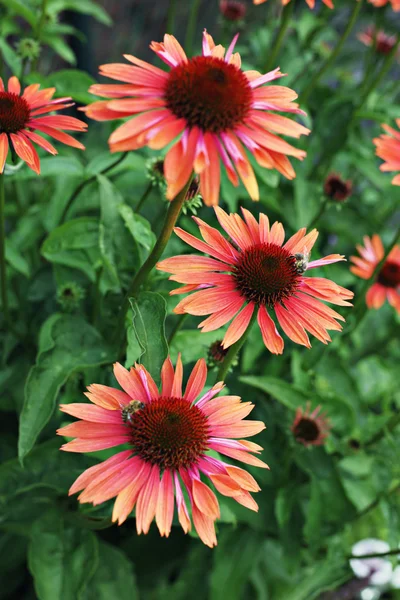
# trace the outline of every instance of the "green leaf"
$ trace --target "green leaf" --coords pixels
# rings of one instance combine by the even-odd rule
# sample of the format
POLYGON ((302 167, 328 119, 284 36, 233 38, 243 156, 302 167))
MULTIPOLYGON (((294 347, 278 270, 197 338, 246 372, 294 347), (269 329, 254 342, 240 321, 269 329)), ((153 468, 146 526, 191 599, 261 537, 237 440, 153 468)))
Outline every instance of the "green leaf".
POLYGON ((5 253, 7 262, 18 272, 28 278, 30 277, 30 266, 28 262, 25 258, 20 252, 12 243, 8 238, 6 244, 5 253))
POLYGON ((106 11, 98 4, 89 0, 53 0, 49 3, 48 12, 50 14, 57 15, 60 11, 69 10, 89 15, 105 25, 111 25, 112 21, 106 11))
POLYGON ((78 269, 84 272, 93 283, 96 277, 96 265, 101 259, 99 245, 99 226, 97 218, 89 217, 82 217, 67 222, 61 225, 51 232, 42 245, 41 252, 44 257, 51 262, 78 269))
POLYGON ((95 329, 79 317, 67 315, 56 314, 42 327, 41 345, 36 364, 31 370, 25 385, 25 400, 20 419, 19 446, 19 456, 22 460, 32 449, 40 433, 49 420, 53 412, 56 398, 60 388, 66 381, 71 373, 77 370, 112 362, 115 358, 114 353, 95 329))
MULTIPOLYGON (((41 178, 46 177, 65 175, 72 177, 74 176, 84 178, 84 168, 77 158, 71 156, 67 157, 59 156, 48 156, 41 159, 40 163, 41 171, 41 178)), ((37 175, 32 170, 27 167, 25 167, 13 175, 13 179, 20 181, 24 181, 37 178, 37 175)))
POLYGON ((52 508, 33 524, 30 544, 28 552, 28 566, 34 580, 35 589, 39 600, 76 600, 87 587, 98 567, 98 542, 96 536, 89 530, 76 527, 67 521, 63 515, 56 510, 52 508))
POLYGON ((149 252, 155 244, 156 238, 155 234, 152 232, 150 223, 143 217, 134 213, 131 207, 125 204, 121 204, 119 207, 120 214, 124 221, 126 226, 134 239, 149 252))
POLYGON ((95 460, 88 456, 59 451, 60 439, 53 438, 52 440, 36 447, 24 461, 24 468, 17 458, 4 462, 0 467, 0 522, 4 525, 11 523, 24 526, 30 525, 31 521, 41 515, 44 507, 56 496, 65 495, 73 482, 85 469, 96 464, 95 460))
POLYGON ((120 217, 118 213, 118 207, 123 201, 118 191, 105 176, 98 175, 97 179, 100 187, 100 196, 101 218, 99 226, 99 246, 105 272, 108 277, 111 289, 116 292, 120 292, 121 288, 117 269, 115 261, 116 248, 115 247, 115 240, 118 239, 118 233, 120 225, 120 217))
POLYGON ((142 292, 135 298, 131 298, 130 301, 133 312, 133 326, 135 334, 141 348, 140 362, 145 366, 158 384, 160 379, 162 365, 168 354, 168 347, 165 335, 166 301, 160 294, 153 292, 142 292))
POLYGON ((0 4, 4 4, 7 9, 12 11, 16 14, 24 19, 34 28, 36 24, 37 18, 35 12, 28 7, 26 2, 21 0, 0 0, 0 4))
POLYGON ((213 551, 214 566, 211 576, 210 583, 211 587, 210 600, 222 600, 226 598, 230 600, 239 600, 243 598, 243 591, 249 577, 250 571, 257 563, 262 550, 262 546, 259 536, 253 531, 248 529, 234 530, 230 529, 226 529, 219 535, 219 542, 217 548, 213 551))
POLYGON ((80 597, 80 600, 137 600, 140 596, 137 588, 132 564, 126 555, 120 550, 105 542, 100 542, 99 549, 99 553, 98 566, 90 583, 80 597))
POLYGON ((94 78, 84 71, 72 68, 55 71, 46 77, 40 74, 34 73, 30 75, 27 79, 30 83, 40 82, 43 87, 56 87, 55 97, 62 97, 66 96, 71 97, 77 102, 81 104, 87 104, 94 101, 94 96, 88 92, 88 88, 96 82, 94 78))
POLYGON ((21 68, 21 59, 9 44, 5 40, 0 37, 0 51, 4 59, 4 62, 10 67, 11 71, 15 73, 19 73, 21 68))
POLYGON ((54 51, 57 54, 64 60, 72 65, 76 65, 76 58, 74 53, 66 42, 59 35, 53 34, 44 34, 42 37, 44 43, 51 47, 54 51))

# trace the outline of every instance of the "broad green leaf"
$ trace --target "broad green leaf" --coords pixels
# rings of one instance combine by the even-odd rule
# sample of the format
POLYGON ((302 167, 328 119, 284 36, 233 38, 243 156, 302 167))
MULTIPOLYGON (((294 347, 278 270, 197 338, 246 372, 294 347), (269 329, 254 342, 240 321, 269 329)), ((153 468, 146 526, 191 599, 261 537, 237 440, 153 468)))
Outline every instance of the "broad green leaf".
POLYGON ((53 72, 47 76, 35 73, 32 74, 27 78, 30 83, 40 82, 43 87, 56 87, 55 97, 61 97, 66 96, 71 97, 77 102, 81 104, 87 104, 94 101, 94 96, 87 91, 95 82, 94 78, 84 71, 72 68, 70 69, 64 69, 53 72))
POLYGON ((4 59, 4 61, 10 68, 12 72, 19 72, 21 68, 21 59, 13 49, 6 41, 6 40, 0 37, 0 51, 4 59))
POLYGON ((36 447, 24 461, 23 468, 17 458, 4 462, 0 467, 0 522, 3 526, 10 523, 25 526, 42 514, 43 510, 56 496, 65 495, 73 482, 85 469, 95 464, 95 460, 88 456, 59 451, 60 439, 54 437, 52 440, 36 447))
POLYGON ((51 509, 33 524, 28 555, 28 566, 34 580, 35 589, 39 600, 76 600, 87 587, 98 567, 99 556, 98 543, 96 536, 90 531, 73 525, 59 512, 55 509, 51 509))
POLYGON ((42 255, 51 262, 78 269, 84 272, 93 283, 96 277, 96 267, 101 259, 99 247, 99 226, 97 218, 89 217, 81 217, 67 222, 54 229, 44 242, 41 249, 42 255))
POLYGON ((145 218, 133 212, 132 208, 125 204, 121 204, 119 207, 120 214, 124 221, 126 226, 134 239, 149 252, 152 248, 156 240, 156 235, 152 232, 150 224, 145 218))
POLYGON ((42 330, 42 345, 35 365, 31 370, 25 385, 25 400, 20 419, 19 446, 19 456, 22 460, 32 449, 40 433, 49 420, 53 412, 58 392, 60 388, 74 371, 111 362, 115 359, 115 354, 95 329, 81 318, 75 316, 56 314, 49 320, 49 324, 44 326, 42 330))
POLYGON ((10 240, 6 240, 6 246, 5 253, 7 262, 18 272, 28 278, 30 277, 30 266, 28 262, 18 249, 14 246, 10 240))
POLYGON ((44 43, 51 47, 55 53, 59 55, 62 59, 70 64, 75 65, 76 63, 76 58, 74 53, 64 39, 58 35, 45 33, 42 38, 44 43))
MULTIPOLYGON (((67 157, 63 156, 46 156, 40 160, 41 173, 41 177, 48 177, 64 175, 80 177, 84 177, 84 168, 77 158, 70 156, 67 157)), ((21 181, 37 178, 37 175, 30 169, 26 166, 25 166, 13 176, 16 180, 21 181)))
POLYGON ((123 201, 118 191, 105 176, 99 175, 97 177, 100 188, 100 197, 101 217, 99 227, 99 246, 105 272, 108 278, 110 289, 117 292, 121 290, 118 273, 115 261, 116 248, 115 247, 115 242, 118 238, 118 233, 120 226, 120 217, 118 211, 119 206, 123 201))
POLYGON ((168 354, 168 347, 165 334, 166 303, 164 299, 160 294, 153 292, 141 292, 138 296, 130 299, 133 315, 132 323, 137 340, 141 348, 140 362, 143 364, 153 377, 157 384, 160 382, 161 371, 162 365, 168 354))
POLYGON ((139 596, 132 564, 126 555, 120 550, 110 544, 100 541, 99 550, 98 565, 93 577, 80 596, 80 600, 138 600, 139 596))

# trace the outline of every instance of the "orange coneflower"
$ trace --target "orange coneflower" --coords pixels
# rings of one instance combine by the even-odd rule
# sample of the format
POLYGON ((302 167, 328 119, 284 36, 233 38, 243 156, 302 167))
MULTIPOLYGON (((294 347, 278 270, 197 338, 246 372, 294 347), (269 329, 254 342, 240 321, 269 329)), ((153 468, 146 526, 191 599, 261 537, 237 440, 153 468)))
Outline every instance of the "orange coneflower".
POLYGON ((114 366, 114 374, 124 391, 97 384, 89 386, 87 396, 96 406, 88 404, 70 404, 60 406, 61 410, 82 420, 58 429, 58 434, 77 438, 61 446, 63 450, 75 452, 90 452, 127 444, 130 448, 83 472, 70 488, 70 495, 80 491, 79 501, 97 505, 115 497, 112 520, 122 524, 136 506, 136 525, 138 533, 147 533, 154 517, 161 535, 169 537, 176 503, 179 521, 186 534, 191 528, 191 519, 182 489, 187 493, 195 529, 204 543, 212 548, 217 544, 213 522, 220 516, 217 496, 204 481, 208 479, 221 494, 231 497, 247 508, 257 511, 258 507, 250 493, 260 489, 253 477, 245 470, 208 454, 210 450, 254 466, 268 468, 266 464, 253 455, 263 449, 258 445, 243 439, 257 434, 266 427, 261 421, 242 421, 255 406, 249 402, 242 403, 239 396, 217 396, 224 386, 222 382, 217 383, 208 392, 203 391, 207 376, 207 368, 203 358, 197 362, 188 380, 184 394, 182 390, 183 366, 179 355, 175 371, 169 357, 164 363, 161 374, 162 386, 160 393, 151 376, 141 364, 127 371, 118 362, 114 366))
MULTIPOLYGON (((334 8, 334 6, 332 0, 322 0, 325 5, 332 9, 334 8)), ((312 9, 315 7, 315 0, 306 0, 307 5, 312 9)), ((257 5, 261 4, 267 1, 268 0, 253 0, 254 4, 257 5)), ((281 0, 282 5, 286 6, 290 1, 291 0, 281 0)))
POLYGON ((216 46, 211 36, 204 32, 202 56, 188 58, 183 49, 173 36, 165 34, 163 43, 152 42, 151 48, 171 69, 167 72, 129 55, 124 56, 131 64, 113 64, 100 66, 100 73, 125 84, 99 84, 91 87, 90 92, 111 99, 94 103, 85 109, 88 116, 97 120, 110 120, 135 116, 116 129, 109 138, 111 152, 134 150, 146 145, 159 150, 174 141, 165 158, 164 171, 167 184, 167 199, 172 200, 187 182, 193 170, 200 175, 200 192, 207 205, 217 204, 220 185, 220 164, 221 160, 231 182, 236 186, 241 179, 253 200, 258 200, 258 188, 256 179, 245 150, 249 150, 262 167, 277 170, 289 179, 295 178, 295 173, 287 157, 292 156, 303 159, 307 153, 290 145, 275 134, 283 134, 297 138, 310 132, 303 126, 275 112, 303 113, 294 101, 298 94, 286 87, 263 85, 284 76, 278 68, 264 75, 254 71, 242 71, 240 55, 233 52, 237 35, 226 52, 221 45, 216 46))
POLYGON ((308 401, 305 411, 303 408, 299 407, 296 412, 295 418, 291 427, 295 440, 305 446, 318 445, 322 445, 328 436, 331 426, 329 421, 324 413, 320 413, 321 409, 321 406, 316 407, 312 413, 311 410, 311 403, 308 401))
MULTIPOLYGON (((375 274, 376 278, 367 293, 366 298, 366 303, 369 308, 380 309, 386 299, 400 314, 400 246, 395 246, 390 253, 379 272, 375 274)), ((380 236, 375 233, 371 238, 367 236, 364 237, 364 247, 357 244, 357 249, 361 257, 352 256, 350 260, 355 264, 350 269, 354 274, 364 279, 370 279, 374 274, 377 264, 383 259, 385 252, 380 236)))
POLYGON ((369 47, 376 46, 376 52, 385 55, 389 54, 392 50, 396 43, 396 36, 392 35, 390 36, 382 30, 378 30, 373 26, 369 26, 367 29, 359 33, 357 37, 363 44, 369 47))
POLYGON ((36 144, 52 154, 57 154, 57 150, 45 139, 34 131, 46 134, 63 143, 80 149, 84 149, 83 145, 62 130, 83 131, 88 127, 85 123, 73 117, 62 115, 46 115, 45 113, 66 108, 73 105, 68 97, 52 100, 56 88, 51 88, 40 90, 40 84, 28 85, 21 96, 21 85, 16 76, 9 78, 7 91, 5 90, 3 82, 0 77, 0 173, 3 172, 10 144, 18 156, 36 173, 40 174, 40 160, 32 142, 36 144))
POLYGON ((172 273, 170 279, 186 285, 170 293, 196 292, 182 299, 174 310, 178 313, 188 313, 194 315, 212 315, 200 324, 204 332, 215 330, 233 319, 223 339, 223 344, 225 348, 236 342, 245 333, 255 310, 265 345, 272 353, 279 354, 283 352, 284 343, 268 311, 274 313, 283 330, 294 342, 310 347, 307 330, 324 343, 332 340, 326 330, 342 330, 337 320, 345 320, 339 314, 324 304, 320 300, 347 307, 354 293, 325 278, 304 276, 307 270, 344 260, 342 255, 334 254, 308 263, 309 256, 318 235, 315 229, 306 235, 306 228, 301 229, 284 244, 284 230, 282 224, 277 222, 270 228, 267 216, 261 213, 259 223, 248 210, 242 209, 244 221, 236 214, 229 215, 217 207, 216 214, 220 224, 234 243, 229 242, 215 229, 196 217, 204 242, 180 229, 175 229, 178 236, 184 241, 201 252, 209 254, 211 258, 193 255, 183 255, 166 259, 157 265, 158 269, 172 273))
POLYGON ((397 12, 398 11, 400 11, 400 0, 370 0, 368 1, 376 7, 380 7, 385 6, 389 3, 391 4, 393 10, 397 12))
MULTIPOLYGON (((385 161, 380 167, 380 171, 400 171, 400 132, 385 124, 381 126, 390 135, 383 134, 379 137, 374 139, 373 141, 376 147, 376 155, 385 161)), ((396 185, 400 185, 400 173, 392 179, 392 184, 396 185)), ((396 124, 400 129, 400 119, 396 119, 396 124)))

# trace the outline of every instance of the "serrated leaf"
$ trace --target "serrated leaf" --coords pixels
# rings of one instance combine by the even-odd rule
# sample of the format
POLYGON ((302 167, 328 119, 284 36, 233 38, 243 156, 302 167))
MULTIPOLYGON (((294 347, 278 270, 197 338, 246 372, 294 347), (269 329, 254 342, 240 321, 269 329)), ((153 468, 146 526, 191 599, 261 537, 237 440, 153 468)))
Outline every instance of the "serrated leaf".
POLYGON ((45 333, 42 337, 42 346, 37 358, 36 364, 30 371, 25 387, 25 399, 23 408, 20 418, 19 441, 19 456, 22 460, 32 449, 40 433, 49 420, 53 412, 58 392, 71 373, 76 370, 112 362, 115 358, 115 353, 105 342, 97 330, 79 317, 57 314, 52 317, 49 324, 44 326, 45 333))
POLYGON ((168 354, 168 347, 165 335, 166 301, 160 294, 153 292, 142 292, 136 297, 130 299, 133 315, 132 323, 136 337, 141 349, 140 361, 148 370, 158 385, 160 378, 162 365, 168 354))

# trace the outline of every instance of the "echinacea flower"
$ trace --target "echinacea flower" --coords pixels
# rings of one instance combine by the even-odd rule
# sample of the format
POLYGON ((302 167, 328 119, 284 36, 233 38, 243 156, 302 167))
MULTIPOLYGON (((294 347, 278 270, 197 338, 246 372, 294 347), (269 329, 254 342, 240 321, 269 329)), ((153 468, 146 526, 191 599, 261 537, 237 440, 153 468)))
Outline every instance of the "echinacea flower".
POLYGON ((339 174, 335 173, 329 174, 324 183, 324 192, 327 197, 337 202, 344 202, 347 198, 351 196, 352 192, 352 182, 349 180, 344 180, 339 174))
POLYGON ((188 313, 194 315, 211 315, 198 326, 205 332, 218 329, 233 319, 223 339, 223 347, 228 347, 241 338, 249 325, 255 310, 265 346, 273 353, 282 354, 284 343, 268 311, 273 312, 286 335, 296 343, 311 347, 307 331, 324 343, 331 341, 328 330, 342 330, 337 320, 344 320, 342 316, 324 304, 320 300, 343 306, 349 306, 348 300, 353 297, 353 293, 329 280, 321 277, 306 277, 305 272, 313 268, 344 260, 343 255, 333 254, 308 263, 308 259, 318 235, 315 229, 306 235, 306 228, 301 229, 284 244, 284 230, 282 224, 275 222, 270 229, 267 215, 260 214, 259 223, 248 210, 242 209, 244 220, 237 214, 228 215, 221 208, 215 207, 216 215, 221 226, 231 238, 232 244, 217 230, 198 218, 194 218, 200 229, 202 241, 179 228, 175 229, 176 234, 189 245, 210 256, 186 255, 177 256, 163 260, 157 265, 157 269, 171 273, 170 279, 186 285, 170 292, 174 294, 196 292, 182 299, 175 309, 175 313, 188 313))
POLYGON ((110 152, 134 150, 144 146, 157 150, 173 143, 165 157, 164 172, 167 184, 167 199, 172 200, 184 187, 193 172, 200 175, 200 192, 207 206, 218 204, 222 163, 230 181, 237 187, 240 177, 253 201, 259 198, 257 182, 245 150, 253 154, 257 162, 263 167, 277 170, 289 179, 295 178, 295 172, 287 156, 303 159, 307 153, 294 147, 275 134, 282 134, 297 138, 310 132, 304 126, 276 113, 282 112, 304 114, 294 101, 298 94, 283 86, 263 85, 284 76, 278 68, 264 75, 254 71, 242 71, 240 55, 233 52, 237 35, 226 52, 221 45, 216 46, 211 36, 204 31, 202 56, 188 58, 177 40, 172 35, 165 35, 163 43, 152 42, 151 48, 170 68, 168 73, 130 55, 124 55, 131 64, 110 64, 100 66, 100 74, 125 83, 121 84, 102 84, 91 86, 90 91, 109 100, 95 102, 84 109, 89 117, 99 121, 133 117, 115 130, 109 138, 110 152))
POLYGON ((73 105, 68 97, 52 100, 56 88, 49 88, 40 90, 40 84, 32 84, 26 87, 22 95, 20 81, 14 76, 9 79, 7 92, 0 77, 0 173, 3 172, 10 144, 18 156, 36 173, 40 174, 40 161, 37 153, 32 143, 33 142, 51 154, 57 154, 57 150, 45 139, 35 131, 43 133, 67 145, 84 150, 83 145, 62 130, 85 131, 87 127, 85 123, 73 117, 62 115, 46 115, 52 111, 64 109, 73 105))
POLYGON ((314 445, 315 446, 324 444, 325 440, 328 436, 331 426, 329 421, 324 413, 321 413, 321 406, 316 407, 311 413, 311 403, 308 402, 305 410, 300 407, 297 410, 291 429, 296 441, 306 446, 314 445))
MULTIPOLYGON (((384 123, 381 127, 390 135, 383 134, 379 137, 374 139, 373 141, 376 147, 376 155, 385 161, 380 167, 380 170, 385 172, 392 171, 400 171, 400 132, 384 123)), ((392 179, 392 184, 396 185, 400 185, 400 173, 392 179)), ((400 119, 396 119, 396 124, 400 129, 400 119)))
POLYGON ((367 236, 364 237, 364 247, 360 245, 356 246, 360 256, 352 256, 350 259, 354 266, 350 268, 351 272, 363 279, 369 279, 375 274, 375 279, 368 291, 366 295, 366 303, 369 308, 377 309, 381 308, 386 299, 396 310, 400 315, 400 246, 395 246, 390 253, 379 272, 375 273, 376 267, 383 258, 385 254, 384 248, 379 234, 374 234, 371 238, 367 236))
POLYGON ((390 36, 382 30, 377 30, 372 25, 365 30, 359 33, 357 37, 365 46, 370 47, 375 46, 377 53, 385 55, 389 54, 392 50, 396 43, 396 36, 392 35, 390 36))
MULTIPOLYGON (((335 8, 334 7, 332 0, 322 0, 324 4, 330 8, 331 9, 335 8)), ((315 0, 306 0, 307 5, 312 9, 315 7, 315 0)), ((253 4, 257 5, 261 4, 267 1, 268 0, 253 0, 253 4)), ((282 5, 286 6, 291 0, 281 0, 282 5)))
POLYGON ((390 3, 393 10, 397 12, 398 11, 400 11, 400 0, 369 0, 369 3, 373 4, 376 7, 380 7, 385 6, 390 3))
POLYGON ((259 491, 259 486, 248 472, 208 453, 210 449, 250 465, 267 468, 266 464, 253 455, 263 449, 258 445, 245 439, 265 429, 263 422, 243 420, 255 406, 249 402, 242 403, 239 396, 217 396, 224 386, 220 381, 207 392, 203 391, 207 376, 207 368, 203 358, 197 362, 188 380, 184 394, 182 390, 183 366, 179 355, 175 371, 169 357, 165 360, 161 374, 162 385, 160 393, 151 376, 141 364, 127 371, 118 362, 114 366, 114 374, 123 391, 99 384, 89 386, 87 396, 95 405, 79 403, 62 405, 61 410, 68 414, 81 419, 58 430, 57 434, 77 438, 61 446, 64 451, 89 452, 127 444, 129 448, 84 471, 72 485, 68 494, 80 493, 79 500, 97 505, 116 497, 111 520, 121 525, 136 506, 136 525, 138 534, 148 532, 154 516, 161 536, 169 537, 176 503, 179 521, 186 534, 191 528, 191 520, 184 492, 189 500, 194 526, 199 536, 206 545, 213 547, 217 544, 214 523, 220 514, 217 497, 204 480, 209 480, 218 492, 235 500, 247 508, 257 511, 258 507, 250 493, 259 491))

